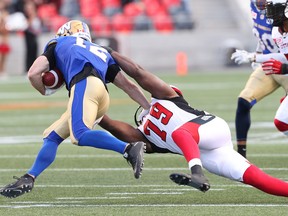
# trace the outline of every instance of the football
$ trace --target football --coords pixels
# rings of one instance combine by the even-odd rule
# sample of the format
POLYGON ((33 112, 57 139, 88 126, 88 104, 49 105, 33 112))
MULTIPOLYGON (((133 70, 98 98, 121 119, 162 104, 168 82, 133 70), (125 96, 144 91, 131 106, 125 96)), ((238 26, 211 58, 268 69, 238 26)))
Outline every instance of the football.
POLYGON ((42 76, 42 80, 43 84, 47 87, 45 88, 56 89, 57 89, 63 85, 64 81, 63 75, 62 74, 58 69, 54 69, 43 73, 42 76))

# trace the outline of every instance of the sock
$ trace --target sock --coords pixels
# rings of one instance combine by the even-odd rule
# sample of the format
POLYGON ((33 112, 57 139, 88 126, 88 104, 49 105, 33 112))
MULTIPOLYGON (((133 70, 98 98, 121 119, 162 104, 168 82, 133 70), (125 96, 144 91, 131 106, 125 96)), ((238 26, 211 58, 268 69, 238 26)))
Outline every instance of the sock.
POLYGON ((34 176, 35 178, 41 174, 50 164, 52 164, 55 159, 57 151, 59 145, 63 140, 60 136, 53 131, 47 138, 45 138, 42 146, 38 154, 34 163, 30 169, 27 173, 28 174, 34 176))
POLYGON ((255 165, 251 165, 245 172, 243 176, 243 183, 250 185, 262 191, 272 195, 288 197, 288 183, 286 182, 271 176, 265 173, 257 167, 255 165))
MULTIPOLYGON (((191 164, 188 165, 194 166, 196 163, 193 164, 189 161, 196 158, 200 160, 200 151, 198 145, 198 144, 195 140, 191 132, 190 132, 194 124, 192 123, 187 123, 185 124, 176 130, 172 133, 172 137, 177 146, 180 148, 185 158, 188 163, 190 162, 191 164)), ((197 132, 197 137, 198 137, 198 133, 197 132)), ((199 127, 199 125, 196 126, 199 127)), ((195 139, 197 139, 198 142, 198 138, 195 139)), ((188 167, 191 168, 190 166, 188 167)))
MULTIPOLYGON (((255 100, 250 103, 244 99, 242 98, 238 98, 238 102, 237 106, 235 122, 236 132, 236 136, 237 142, 242 142, 247 140, 247 135, 250 128, 251 122, 250 115, 250 111, 252 107, 256 102, 256 100, 255 100)), ((246 157, 246 151, 241 151, 244 149, 240 149, 243 147, 238 148, 238 154, 239 152, 242 156, 246 157)))
POLYGON ((116 138, 107 132, 106 131, 96 130, 89 130, 83 133, 78 142, 78 145, 81 146, 89 146, 91 147, 115 151, 121 154, 123 154, 125 150, 127 143, 124 142, 116 138))
POLYGON ((239 145, 238 143, 237 148, 237 150, 239 154, 240 154, 244 157, 246 158, 246 150, 247 146, 245 145, 239 145))

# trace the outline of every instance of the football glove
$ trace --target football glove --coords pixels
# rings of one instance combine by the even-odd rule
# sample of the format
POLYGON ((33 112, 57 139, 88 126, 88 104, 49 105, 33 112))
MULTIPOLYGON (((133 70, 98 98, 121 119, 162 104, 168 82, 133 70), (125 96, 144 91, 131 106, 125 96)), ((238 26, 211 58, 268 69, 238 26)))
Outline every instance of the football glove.
POLYGON ((262 68, 266 75, 277 74, 284 74, 283 67, 282 61, 281 63, 280 61, 273 59, 269 59, 269 60, 262 63, 262 68))
POLYGON ((62 85, 58 88, 57 89, 53 89, 45 87, 45 96, 49 96, 53 94, 59 90, 64 86, 64 84, 62 85))
POLYGON ((236 50, 231 56, 231 60, 235 61, 235 63, 239 64, 255 62, 255 53, 250 53, 244 50, 240 50, 236 49, 236 50))

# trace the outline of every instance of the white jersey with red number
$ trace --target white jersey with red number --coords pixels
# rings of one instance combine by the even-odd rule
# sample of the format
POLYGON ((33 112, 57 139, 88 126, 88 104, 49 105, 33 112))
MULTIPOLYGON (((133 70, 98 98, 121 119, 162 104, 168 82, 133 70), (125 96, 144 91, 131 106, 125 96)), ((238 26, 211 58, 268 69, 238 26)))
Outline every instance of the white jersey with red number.
POLYGON ((173 140, 171 134, 177 129, 187 122, 192 122, 200 125, 196 129, 195 133, 198 133, 199 137, 198 145, 200 150, 200 158, 204 168, 213 173, 233 180, 242 181, 243 174, 250 165, 250 163, 233 149, 233 145, 231 137, 231 133, 228 125, 224 120, 216 116, 214 116, 204 111, 197 110, 190 107, 185 100, 180 98, 172 100, 160 100, 152 98, 151 106, 149 114, 145 116, 142 123, 138 128, 148 140, 158 147, 169 150, 174 153, 183 154, 180 149, 173 140))
POLYGON ((272 37, 279 49, 280 53, 284 54, 288 54, 288 33, 285 33, 285 31, 282 35, 279 31, 279 28, 278 27, 274 27, 272 30, 272 37))
MULTIPOLYGON (((148 115, 144 116, 143 122, 138 128, 145 136, 148 140, 156 145, 156 146, 170 150, 172 152, 182 154, 182 152, 179 148, 174 142, 171 135, 174 131, 185 123, 189 121, 199 117, 199 115, 203 116, 206 112, 195 110, 195 113, 188 112, 184 109, 180 109, 174 102, 167 100, 160 100, 152 98, 151 107, 148 115)), ((213 117, 209 116, 208 118, 213 117)))

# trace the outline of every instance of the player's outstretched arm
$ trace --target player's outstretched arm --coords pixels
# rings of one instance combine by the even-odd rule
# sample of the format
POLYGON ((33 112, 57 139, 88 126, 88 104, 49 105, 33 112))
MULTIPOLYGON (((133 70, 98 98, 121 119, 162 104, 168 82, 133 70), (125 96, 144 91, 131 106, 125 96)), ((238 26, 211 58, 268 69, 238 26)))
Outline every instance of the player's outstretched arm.
POLYGON ((124 122, 116 120, 113 120, 106 115, 104 115, 104 116, 99 124, 102 128, 108 131, 113 135, 119 139, 125 142, 129 143, 133 142, 142 141, 146 143, 146 152, 148 153, 152 153, 153 151, 149 142, 142 134, 139 130, 128 124, 124 122))
POLYGON ((161 99, 162 98, 169 98, 176 97, 177 95, 170 87, 169 85, 159 78, 153 74, 147 71, 139 65, 127 57, 122 55, 119 53, 115 51, 111 51, 111 54, 114 59, 125 73, 129 76, 133 78, 142 88, 149 92, 150 92, 153 97, 161 99))
POLYGON ((132 99, 145 109, 149 109, 150 108, 150 104, 146 98, 142 90, 134 83, 130 80, 120 71, 121 72, 118 72, 113 82, 113 84, 120 88, 121 89, 127 94, 128 94, 131 99, 132 99))

